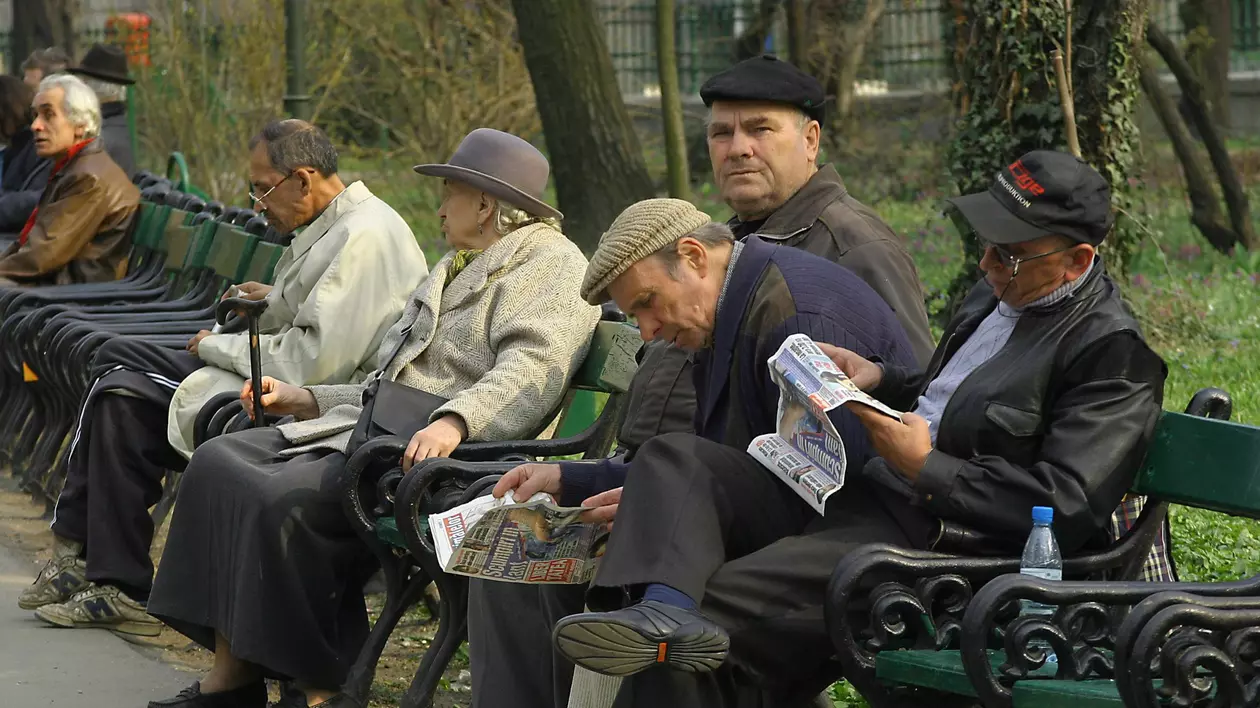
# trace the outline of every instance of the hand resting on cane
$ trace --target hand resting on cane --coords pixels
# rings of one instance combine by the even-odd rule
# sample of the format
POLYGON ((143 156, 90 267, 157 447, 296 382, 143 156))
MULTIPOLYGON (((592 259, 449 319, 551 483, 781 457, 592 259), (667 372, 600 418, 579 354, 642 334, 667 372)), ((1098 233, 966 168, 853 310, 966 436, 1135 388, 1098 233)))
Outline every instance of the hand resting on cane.
MULTIPOLYGON (((320 412, 313 394, 307 389, 289 384, 269 376, 265 376, 261 378, 262 388, 262 404, 266 413, 283 416, 292 415, 298 420, 309 420, 319 416, 320 412)), ((251 421, 255 417, 252 382, 247 380, 243 386, 240 396, 244 409, 250 415, 251 421)))

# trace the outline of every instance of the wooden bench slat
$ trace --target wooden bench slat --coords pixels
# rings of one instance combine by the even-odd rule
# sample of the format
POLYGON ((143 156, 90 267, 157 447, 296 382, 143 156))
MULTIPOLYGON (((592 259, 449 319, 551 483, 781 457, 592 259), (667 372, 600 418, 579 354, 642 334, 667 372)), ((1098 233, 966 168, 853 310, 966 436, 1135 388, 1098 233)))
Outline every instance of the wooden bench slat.
POLYGON ((1012 692, 1012 700, 1015 708, 1124 708, 1114 681, 1104 680, 1070 681, 1056 680, 1023 680, 1015 683, 1012 692))
POLYGON ((376 519, 376 535, 380 540, 388 545, 406 550, 406 545, 405 540, 402 534, 398 529, 396 519, 390 515, 376 519))
POLYGON ((1253 518, 1260 518, 1260 428, 1236 423, 1166 411, 1162 416, 1135 487, 1136 492, 1174 503, 1253 518))
MULTIPOLYGON (((889 684, 915 686, 962 696, 978 697, 966 674, 959 651, 911 650, 881 652, 876 657, 876 675, 882 681, 889 684)), ((1043 667, 1032 673, 1033 676, 1052 677, 1057 669, 1053 666, 1043 667)), ((995 671, 1004 659, 998 652, 990 651, 989 656, 995 671)))
POLYGON ((601 321, 596 326, 588 353, 572 380, 572 387, 605 392, 623 393, 628 389, 638 366, 635 357, 642 344, 638 329, 625 322, 601 321))

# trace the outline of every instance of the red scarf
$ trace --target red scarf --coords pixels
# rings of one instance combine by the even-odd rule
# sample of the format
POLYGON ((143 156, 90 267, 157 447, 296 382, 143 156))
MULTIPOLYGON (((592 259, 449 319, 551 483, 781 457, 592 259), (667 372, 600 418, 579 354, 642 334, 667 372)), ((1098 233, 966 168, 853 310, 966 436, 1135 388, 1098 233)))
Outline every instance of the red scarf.
MULTIPOLYGON (((50 185, 58 173, 94 139, 88 139, 77 143, 70 148, 63 157, 55 162, 50 173, 47 184, 50 185)), ((35 223, 39 209, 38 204, 33 210, 25 224, 18 239, 19 246, 24 246, 35 223)))

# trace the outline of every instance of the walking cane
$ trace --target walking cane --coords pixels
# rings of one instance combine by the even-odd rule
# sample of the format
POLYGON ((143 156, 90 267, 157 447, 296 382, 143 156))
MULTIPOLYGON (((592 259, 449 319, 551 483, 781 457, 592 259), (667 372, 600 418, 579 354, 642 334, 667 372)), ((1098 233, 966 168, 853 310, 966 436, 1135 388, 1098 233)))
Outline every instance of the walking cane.
POLYGON ((266 300, 247 300, 236 296, 221 301, 216 308, 216 321, 220 327, 225 323, 229 314, 234 311, 244 315, 248 323, 251 376, 254 408, 253 427, 260 428, 265 426, 265 416, 262 404, 262 378, 259 337, 259 318, 269 305, 266 300))

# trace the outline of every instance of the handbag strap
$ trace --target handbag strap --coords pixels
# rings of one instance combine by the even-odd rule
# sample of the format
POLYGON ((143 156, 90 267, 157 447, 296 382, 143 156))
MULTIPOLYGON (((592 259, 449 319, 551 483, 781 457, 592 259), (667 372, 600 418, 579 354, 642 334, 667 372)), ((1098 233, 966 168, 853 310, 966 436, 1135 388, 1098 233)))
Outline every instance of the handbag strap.
POLYGON ((383 378, 385 372, 399 355, 406 343, 413 328, 413 324, 410 324, 401 331, 401 337, 399 342, 394 348, 383 364, 378 367, 376 380, 383 378))

